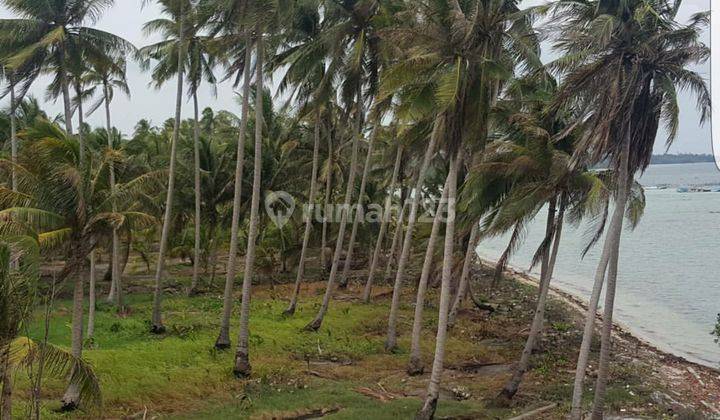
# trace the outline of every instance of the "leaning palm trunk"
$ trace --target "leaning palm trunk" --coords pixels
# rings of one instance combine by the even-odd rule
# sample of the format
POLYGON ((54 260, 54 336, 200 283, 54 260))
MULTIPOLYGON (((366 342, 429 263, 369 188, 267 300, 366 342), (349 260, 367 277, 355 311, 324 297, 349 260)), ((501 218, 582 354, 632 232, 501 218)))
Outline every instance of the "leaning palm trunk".
POLYGON ((11 174, 12 180, 12 190, 17 193, 18 187, 18 182, 16 169, 18 150, 17 127, 17 118, 16 114, 17 110, 17 105, 15 95, 14 84, 11 84, 10 89, 10 112, 11 134, 11 161, 13 165, 11 174))
POLYGON ((233 209, 231 227, 231 233, 223 299, 223 310, 219 335, 215 343, 216 349, 227 349, 231 346, 229 332, 233 301, 233 287, 235 279, 238 245, 238 238, 240 219, 241 196, 244 162, 245 146, 249 109, 249 102, 251 75, 252 41, 249 32, 246 36, 246 46, 243 78, 242 105, 238 142, 237 146, 234 185, 233 209))
POLYGON ((326 254, 325 252, 328 236, 329 214, 331 214, 330 203, 332 192, 333 161, 332 136, 328 134, 328 163, 326 177, 325 193, 324 202, 323 215, 320 258, 322 272, 326 272, 326 254))
MULTIPOLYGON (((71 353, 73 357, 78 358, 82 357, 83 327, 83 304, 84 296, 82 267, 76 274, 74 285, 72 318, 71 337, 71 353)), ((80 390, 77 383, 71 382, 68 386, 61 401, 63 411, 72 411, 78 407, 80 395, 80 390)))
POLYGON ((363 216, 363 203, 369 170, 370 168, 374 143, 376 139, 380 124, 378 120, 370 137, 363 173, 361 180, 361 186, 359 192, 358 203, 356 209, 355 216, 352 228, 342 274, 340 283, 340 287, 347 287, 348 281, 348 277, 352 261, 355 243, 358 227, 363 216))
POLYGON ((90 263, 89 286, 89 302, 87 330, 86 335, 88 340, 92 340, 94 335, 95 322, 96 304, 96 257, 94 249, 90 254, 90 263))
POLYGON ((479 232, 479 221, 473 223, 467 245, 466 253, 465 253, 461 275, 456 294, 448 316, 448 326, 452 327, 455 323, 458 311, 462 305, 467 293, 470 270, 475 254, 475 250, 477 246, 477 239, 479 232))
POLYGON ((501 399, 509 400, 513 398, 517 392, 524 376, 529 367, 530 357, 541 332, 544 318, 544 313, 550 286, 554 264, 557 254, 561 237, 562 227, 564 216, 565 204, 564 197, 561 201, 559 213, 556 220, 554 220, 555 207, 553 202, 551 202, 548 212, 546 235, 546 241, 552 241, 552 251, 550 252, 549 244, 543 254, 543 258, 539 286, 539 294, 535 312, 530 331, 527 339, 519 362, 511 378, 506 384, 500 394, 501 399))
POLYGON ((430 274, 434 257, 435 246, 439 232, 448 192, 447 182, 443 189, 442 195, 437 207, 426 251, 420 279, 418 285, 415 308, 411 341, 411 347, 409 364, 406 370, 409 375, 413 376, 422 374, 424 370, 421 353, 421 339, 423 312, 425 303, 428 281, 430 274))
POLYGON ((416 221, 420 197, 426 174, 431 161, 440 132, 440 125, 437 121, 418 173, 414 190, 410 199, 410 207, 406 230, 402 249, 398 263, 396 272, 391 306, 389 315, 387 336, 385 346, 385 351, 394 351, 397 346, 397 318, 399 307, 402 283, 404 279, 405 267, 409 258, 413 239, 413 233, 414 225, 416 221))
POLYGON ((199 107, 198 102, 197 93, 195 90, 193 93, 194 117, 193 144, 194 162, 194 197, 195 212, 194 227, 194 249, 193 272, 189 294, 193 294, 197 292, 199 279, 200 251, 201 229, 201 194, 200 161, 200 149, 199 144, 200 140, 199 115, 199 107))
POLYGON ((619 249, 619 244, 627 196, 628 158, 629 151, 625 150, 621 157, 617 201, 609 226, 602 253, 595 275, 595 280, 586 315, 583 336, 576 368, 570 417, 571 420, 580 420, 582 415, 582 405, 583 383, 589 359, 590 347, 594 330, 598 304, 609 262, 615 249, 619 249))
POLYGON ((315 318, 310 323, 305 326, 304 330, 316 331, 320 328, 329 307, 343 247, 345 231, 351 206, 357 169, 359 139, 361 135, 363 106, 362 89, 358 89, 357 96, 357 118, 355 130, 352 141, 351 159, 346 189, 343 207, 341 213, 341 219, 337 234, 336 245, 334 250, 331 269, 328 279, 322 304, 315 318))
MULTIPOLYGON (((111 289, 107 301, 116 303, 120 312, 124 311, 122 300, 122 288, 121 279, 122 271, 119 264, 120 242, 118 229, 114 228, 112 234, 111 278, 111 289)), ((104 80, 104 101, 106 117, 106 126, 108 147, 112 151, 113 147, 111 118, 110 109, 110 94, 108 82, 104 80)), ((109 176, 111 193, 115 191, 115 181, 114 161, 110 158, 109 165, 109 176)), ((117 205, 114 199, 112 205, 112 211, 117 212, 117 205)))
POLYGON ((308 201, 308 209, 301 253, 297 271, 296 279, 290 303, 284 314, 289 316, 294 314, 296 309, 302 279, 304 275, 305 262, 307 255, 307 250, 311 232, 315 198, 317 188, 316 184, 319 162, 319 149, 321 137, 321 112, 319 106, 316 111, 312 168, 308 201))
POLYGON ((73 135, 72 114, 70 92, 66 69, 65 68, 65 52, 64 47, 60 47, 60 59, 59 78, 62 92, 64 113, 64 119, 66 131, 68 135, 73 135))
MULTIPOLYGON (((622 218, 617 227, 617 234, 613 236, 612 247, 610 253, 609 265, 607 275, 607 284, 604 307, 600 354, 599 359, 594 401, 591 419, 596 420, 602 420, 604 416, 605 397, 606 393, 611 347, 612 343, 612 332, 614 303, 617 281, 620 242, 622 230, 622 218)), ((620 173, 617 201, 617 207, 624 214, 628 199, 628 195, 631 179, 628 163, 629 146, 625 146, 620 173)))
POLYGON ((0 371, 0 376, 2 389, 2 393, 0 395, 0 419, 12 419, 12 387, 13 385, 11 368, 8 351, 7 349, 0 360, 2 364, 2 368, 0 371))
MULTIPOLYGON (((74 357, 80 358, 82 354, 83 336, 83 322, 84 288, 82 271, 82 267, 77 274, 74 286, 71 334, 71 352, 74 357)), ((78 407, 80 396, 80 390, 78 384, 74 382, 70 382, 61 401, 63 411, 72 411, 78 407)), ((84 143, 82 134, 83 118, 83 114, 82 103, 79 86, 77 85, 78 103, 79 127, 78 132, 80 168, 85 166, 84 143)), ((94 266, 94 252, 91 250, 91 262, 94 266)))
POLYGON ((386 283, 391 277, 393 265, 396 260, 399 244, 403 242, 403 238, 405 218, 406 211, 409 206, 407 202, 405 202, 400 209, 400 212, 396 221, 396 226, 390 248, 388 252, 386 266, 383 278, 386 283))
POLYGON ((379 232, 372 258, 369 270, 368 277, 363 294, 363 301, 368 304, 370 301, 375 272, 382 248, 383 241, 387 231, 387 227, 389 222, 392 205, 392 199, 395 192, 395 188, 400 169, 403 152, 402 146, 398 146, 395 163, 391 180, 386 199, 379 232))
POLYGON ((448 191, 447 217, 444 248, 441 288, 435 353, 431 375, 426 397, 423 405, 416 415, 416 419, 432 419, 436 410, 439 395, 441 379, 444 367, 444 359, 447 331, 447 319, 450 303, 450 285, 452 274, 453 257, 455 234, 454 236, 456 211, 457 178, 459 162, 459 153, 456 154, 450 166, 447 185, 448 191))
POLYGON ((264 50, 262 33, 258 28, 257 32, 256 57, 256 94, 255 117, 255 146, 253 188, 251 203, 250 223, 247 240, 240 316, 240 328, 235 358, 234 373, 236 377, 248 377, 251 372, 251 366, 249 360, 249 324, 251 289, 254 272, 254 268, 259 222, 259 210, 261 190, 262 160, 263 108, 263 64, 264 50))
MULTIPOLYGON (((165 333, 165 328, 162 321, 161 309, 163 272, 172 216, 172 205, 174 193, 175 181, 175 171, 177 144, 179 140, 179 135, 181 116, 183 89, 183 79, 184 75, 183 66, 180 64, 177 79, 176 104, 173 134, 170 155, 170 159, 167 190, 164 215, 155 278, 155 286, 152 313, 151 328, 151 332, 158 334, 165 333)), ((183 63, 183 47, 178 47, 178 62, 183 63)), ((181 19, 179 39, 184 37, 183 22, 181 19)))

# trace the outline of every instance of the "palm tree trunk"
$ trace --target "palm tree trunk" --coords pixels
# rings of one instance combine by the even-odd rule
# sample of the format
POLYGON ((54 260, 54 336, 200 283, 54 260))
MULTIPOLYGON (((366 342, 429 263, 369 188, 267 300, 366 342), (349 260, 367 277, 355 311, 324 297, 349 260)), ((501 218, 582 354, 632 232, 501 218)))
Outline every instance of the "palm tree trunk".
MULTIPOLYGON (((82 268, 78 272, 74 286, 72 319, 71 350, 72 355, 78 358, 82 356, 83 334, 83 321, 84 289, 82 268)), ((63 411, 71 411, 78 408, 80 392, 78 384, 71 382, 66 390, 61 402, 63 411)), ((83 118, 83 114, 80 85, 76 83, 76 92, 78 99, 78 112, 79 128, 78 132, 80 167, 85 166, 84 144, 82 132, 83 118)), ((84 267, 84 263, 80 266, 84 267)))
POLYGON ((7 349, 2 356, 3 367, 1 372, 2 374, 2 392, 0 395, 0 419, 12 419, 12 389, 13 385, 11 367, 8 351, 7 349))
POLYGON ((227 349, 231 346, 229 332, 233 301, 233 289, 235 278, 238 247, 238 236, 240 221, 241 196, 243 175, 246 134, 248 121, 251 74, 252 45, 250 33, 247 33, 243 81, 243 98, 236 157, 234 192, 230 242, 223 299, 223 309, 219 334, 214 347, 220 349, 227 349))
MULTIPOLYGON (((617 228, 617 234, 613 238, 607 275, 607 285, 605 298, 601 339, 601 347, 599 359, 594 401, 591 420, 602 420, 604 416, 605 399, 612 341, 613 314, 618 272, 620 242, 622 230, 622 218, 617 228)), ((616 207, 624 214, 627 203, 631 177, 628 166, 629 142, 627 142, 621 161, 623 166, 620 170, 620 175, 616 207)))
POLYGON ((397 318, 399 307, 402 283, 404 279, 405 267, 408 261, 413 240, 413 231, 417 216, 421 192, 429 165, 433 156, 440 132, 440 124, 436 121, 434 129, 417 176, 414 190, 410 199, 410 210, 402 249, 398 263, 395 278, 392 301, 388 321, 388 328, 385 346, 385 351, 394 351, 397 346, 397 318))
POLYGON ((402 237, 404 230, 405 214, 409 204, 406 202, 402 204, 396 222, 396 226, 395 230, 389 251, 387 255, 388 256, 384 275, 384 280, 387 281, 391 276, 393 265, 398 249, 398 245, 403 241, 402 237))
POLYGON ((16 170, 18 151, 17 126, 17 106, 15 94, 14 84, 10 84, 10 114, 11 136, 11 161, 13 165, 12 170, 12 190, 17 193, 18 187, 18 182, 16 170))
POLYGON ((198 285, 200 252, 201 226, 201 196, 200 173, 200 149, 199 144, 200 140, 199 113, 199 108, 197 94, 195 90, 193 93, 194 117, 194 131, 193 136, 194 158, 194 203, 195 207, 194 234, 194 249, 193 272, 189 294, 191 295, 197 292, 198 285))
MULTIPOLYGON (((599 263, 596 271, 594 284, 586 315, 582 341, 580 349, 576 368, 570 417, 571 420, 580 420, 582 415, 582 405, 583 383, 589 359, 590 347, 593 335, 599 300, 611 256, 615 247, 619 247, 619 243, 623 220, 625 203, 621 203, 621 191, 624 187, 620 184, 627 180, 627 152, 621 159, 619 179, 619 188, 616 206, 611 219, 599 263)), ((627 196, 627 190, 623 195, 627 196)))
MULTIPOLYGON (((184 75, 183 66, 179 66, 177 81, 176 102, 175 117, 172 142, 171 147, 168 180, 168 185, 162 229, 156 270, 154 295, 152 313, 151 328, 151 332, 157 334, 161 334, 165 332, 165 328, 162 321, 161 307, 162 297, 162 285, 165 257, 169 235, 172 213, 172 204, 174 195, 176 155, 180 128, 183 92, 183 81, 184 75)), ((178 47, 178 62, 183 63, 183 47, 178 47)), ((182 40, 184 35, 183 22, 181 18, 179 38, 182 40)))
POLYGON ((262 160, 263 108, 263 67, 264 49, 262 32, 258 26, 257 32, 256 57, 256 94, 255 117, 255 145, 253 189, 251 204, 250 224, 248 233, 244 272, 240 318, 240 328, 234 366, 234 373, 236 377, 248 377, 251 372, 251 366, 249 360, 249 324, 251 288, 254 272, 254 268, 259 222, 259 210, 261 190, 262 160))
POLYGON ((542 330, 545 307, 550 286, 555 261, 559 248, 565 209, 565 200, 563 196, 561 200, 559 212, 555 220, 554 214, 555 212, 553 202, 550 203, 548 214, 546 237, 553 243, 551 252, 547 249, 543 256, 539 286, 539 294, 535 312, 530 331, 527 339, 519 362, 515 369, 514 374, 504 387, 499 397, 504 400, 508 401, 514 397, 518 390, 523 378, 529 367, 530 357, 542 330))
POLYGON ((308 200, 308 213, 305 228, 301 253, 293 292, 289 306, 283 313, 288 316, 295 314, 301 282, 304 275, 305 262, 312 226, 316 188, 317 190, 316 182, 319 164, 319 149, 321 137, 321 110, 318 104, 316 111, 313 154, 312 169, 310 184, 310 190, 308 200))
POLYGON ((458 153, 453 158, 448 176, 448 190, 447 219, 445 237, 441 289, 435 353, 431 375, 426 398, 422 407, 416 415, 416 419, 432 419, 436 410, 439 395, 441 379, 444 367, 444 359, 447 331, 447 320, 450 303, 450 285, 452 274, 455 234, 454 236, 456 211, 457 176, 460 158, 458 153))
POLYGON ((68 135, 73 135, 72 114, 70 93, 66 70, 65 69, 65 52, 64 47, 60 47, 60 52, 59 79, 60 81, 63 99, 64 119, 66 131, 68 135))
POLYGON ((82 91, 81 86, 79 81, 76 81, 75 84, 76 97, 78 100, 78 106, 77 110, 79 123, 78 124, 78 135, 77 135, 79 146, 79 159, 81 166, 85 164, 85 156, 86 152, 84 139, 82 134, 83 126, 83 120, 82 95, 82 91))
POLYGON ((363 203, 372 156, 374 143, 377 137, 380 126, 379 120, 376 124, 370 137, 361 183, 356 211, 349 242, 340 283, 340 287, 347 287, 348 281, 348 277, 352 261, 356 237, 359 224, 363 216, 363 203))
POLYGON ((457 314, 466 296, 471 265, 474 259, 477 245, 477 239, 479 232, 479 227, 480 221, 473 223, 467 245, 466 253, 465 253, 461 275, 457 291, 448 316, 448 323, 449 327, 454 326, 457 314))
POLYGON ((362 95, 362 89, 358 87, 357 96, 357 111, 355 132, 353 135, 352 143, 351 160, 346 189, 340 224, 338 230, 335 249, 333 254, 332 267, 328 279, 322 304, 314 320, 305 326, 305 330, 317 331, 321 326, 329 306, 337 274, 344 241, 344 236, 350 210, 356 178, 359 140, 362 133, 363 100, 362 95))
POLYGON ((443 189, 442 195, 438 204, 426 250, 424 261, 418 286, 414 315, 411 343, 410 359, 406 370, 408 374, 412 376, 421 375, 424 371, 424 365, 422 361, 421 350, 421 345, 422 322, 426 296, 427 287, 434 256, 435 246, 440 230, 444 208, 448 193, 448 184, 446 183, 443 189))
POLYGON ((374 274, 376 269, 385 236, 387 231, 387 227, 389 222, 392 205, 392 199, 394 194, 403 154, 403 146, 398 146, 393 172, 386 199, 379 232, 372 258, 369 270, 368 277, 363 294, 363 300, 366 304, 370 302, 372 287, 374 278, 374 274))
POLYGON ((90 263, 89 286, 89 307, 87 329, 86 335, 88 339, 92 339, 94 335, 95 322, 96 302, 96 257, 94 249, 90 254, 90 263))
MULTIPOLYGON (((71 325, 71 355, 79 359, 82 355, 83 331, 83 303, 84 299, 83 268, 83 264, 76 274, 74 285, 72 318, 71 325)), ((62 411, 71 411, 78 408, 80 392, 78 384, 71 382, 68 386, 62 399, 62 411)))
POLYGON ((331 213, 330 204, 332 193, 332 181, 334 165, 333 158, 332 139, 332 135, 328 134, 328 170, 326 174, 326 179, 324 203, 323 216, 321 247, 321 251, 320 255, 321 261, 321 268, 323 272, 326 272, 327 263, 325 251, 328 237, 328 228, 330 220, 329 214, 331 213))
MULTIPOLYGON (((120 242, 118 230, 113 228, 112 237, 111 276, 111 288, 108 298, 109 302, 115 302, 118 306, 118 311, 122 313, 124 310, 122 300, 122 294, 121 279, 122 271, 119 264, 120 242)), ((111 151, 114 148, 112 136, 112 129, 110 107, 110 93, 108 83, 106 79, 103 84, 104 92, 104 100, 106 119, 106 126, 108 147, 111 151)), ((114 162, 110 159, 109 166, 110 189, 114 192, 116 183, 114 167, 114 162)), ((113 199, 112 208, 112 212, 117 212, 117 205, 113 199)))

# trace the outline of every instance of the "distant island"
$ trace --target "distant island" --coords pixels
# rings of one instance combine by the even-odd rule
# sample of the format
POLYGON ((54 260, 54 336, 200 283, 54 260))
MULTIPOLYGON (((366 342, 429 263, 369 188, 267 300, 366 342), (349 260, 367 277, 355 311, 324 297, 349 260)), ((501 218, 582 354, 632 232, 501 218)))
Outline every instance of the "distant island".
POLYGON ((714 162, 714 156, 710 154, 665 154, 661 155, 653 155, 652 157, 651 164, 676 164, 695 163, 699 163, 714 162))

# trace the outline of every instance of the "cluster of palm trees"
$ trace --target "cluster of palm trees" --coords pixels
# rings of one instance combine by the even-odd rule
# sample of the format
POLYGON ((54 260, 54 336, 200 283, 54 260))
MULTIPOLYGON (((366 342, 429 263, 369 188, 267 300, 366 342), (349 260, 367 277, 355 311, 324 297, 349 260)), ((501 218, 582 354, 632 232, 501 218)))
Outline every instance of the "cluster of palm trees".
MULTIPOLYGON (((619 266, 619 242, 625 218, 634 226, 642 215, 644 195, 634 176, 647 167, 661 123, 672 142, 678 129, 678 90, 691 90, 705 119, 710 105, 706 82, 688 67, 707 59, 709 52, 699 39, 708 14, 697 14, 685 25, 675 20, 681 0, 564 0, 522 10, 517 0, 157 0, 163 16, 144 25, 144 32, 162 35, 163 41, 138 49, 118 36, 91 27, 114 1, 98 0, 1 1, 18 18, 0 20, 0 58, 9 97, 10 157, 2 162, 6 178, 1 188, 3 236, 31 237, 47 255, 63 255, 65 263, 55 282, 74 276, 72 355, 79 360, 83 345, 83 306, 86 274, 89 266, 90 310, 87 335, 92 336, 96 254, 108 251, 111 302, 123 313, 122 255, 136 249, 146 261, 157 251, 151 332, 163 334, 162 304, 167 257, 180 254, 189 256, 194 266, 189 293, 202 292, 200 262, 209 260, 214 274, 216 253, 228 251, 222 313, 215 348, 229 348, 239 250, 245 246, 234 375, 251 376, 249 336, 251 287, 261 273, 297 255, 295 281, 285 316, 295 315, 310 253, 316 248, 328 283, 317 315, 304 330, 320 330, 336 289, 348 286, 360 244, 369 249, 362 301, 369 302, 384 265, 393 286, 385 350, 397 350, 398 314, 414 251, 425 255, 417 286, 408 373, 415 376, 425 370, 420 344, 427 290, 436 276, 440 287, 435 347, 426 399, 416 418, 432 418, 438 402, 446 339, 471 288, 470 270, 478 240, 511 231, 511 240, 496 268, 499 275, 522 239, 524 228, 547 207, 546 233, 534 259, 541 269, 537 309, 516 370, 498 400, 514 398, 543 326, 545 304, 565 222, 596 221, 590 247, 605 237, 577 364, 571 418, 580 419, 583 388, 600 291, 606 287, 600 357, 592 418, 602 418, 611 344, 612 313, 619 266), (157 86, 176 80, 175 117, 159 129, 141 120, 129 142, 111 125, 111 104, 116 93, 129 93, 125 69, 129 60, 138 60, 157 86), (274 226, 260 209, 264 196, 284 189, 324 213, 323 222, 295 215, 286 226, 274 226), (214 89, 221 71, 240 88, 240 116, 199 108, 198 92, 205 85, 214 89), (51 122, 25 94, 41 73, 53 75, 47 97, 62 99, 64 114, 51 122), (542 15, 548 23, 546 27, 559 58, 545 65, 540 59, 541 32, 535 20, 542 15), (373 224, 363 223, 363 211, 371 201, 383 203, 385 217, 373 224), (92 131, 82 118, 103 107, 107 126, 92 131), (430 232, 420 222, 423 202, 436 202, 430 232), (183 122, 181 113, 186 93, 194 105, 194 118, 183 122), (338 199, 342 205, 338 223, 330 223, 329 204, 338 199), (272 76, 281 105, 275 106, 265 82, 272 76), (591 170, 600 161, 610 161, 609 171, 591 170), (393 202, 401 209, 390 217, 393 202), (243 177, 252 168, 252 181, 243 177)), ((28 254, 6 246, 13 258, 0 259, 0 272, 23 272, 28 254)), ((72 380, 63 401, 68 410, 80 402, 80 380, 72 380)), ((7 347, 18 331, 10 327, 0 346, 7 347)))

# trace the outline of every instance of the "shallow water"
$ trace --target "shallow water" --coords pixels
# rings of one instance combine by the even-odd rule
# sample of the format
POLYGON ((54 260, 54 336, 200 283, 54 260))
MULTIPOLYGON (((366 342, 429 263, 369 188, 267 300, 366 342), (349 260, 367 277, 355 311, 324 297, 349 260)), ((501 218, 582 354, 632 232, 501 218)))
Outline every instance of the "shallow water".
MULTIPOLYGON (((720 192, 708 193, 678 193, 675 187, 661 190, 649 188, 646 192, 647 204, 643 220, 634 232, 626 228, 623 232, 615 313, 615 319, 636 334, 664 350, 696 362, 715 367, 720 366, 720 346, 710 334, 720 312, 720 192)), ((587 225, 565 228, 553 279, 554 285, 585 300, 589 299, 594 273, 601 249, 598 245, 582 260, 581 252, 587 240, 587 225)), ((641 180, 644 186, 670 185, 674 186, 711 185, 720 186, 720 173, 712 163, 704 164, 663 165, 651 166, 641 180)), ((535 250, 543 238, 545 213, 541 212, 529 228, 524 244, 511 260, 511 265, 519 269, 527 270, 535 250)), ((478 253, 485 258, 497 260, 508 240, 506 236, 485 240, 478 248, 478 253)))

